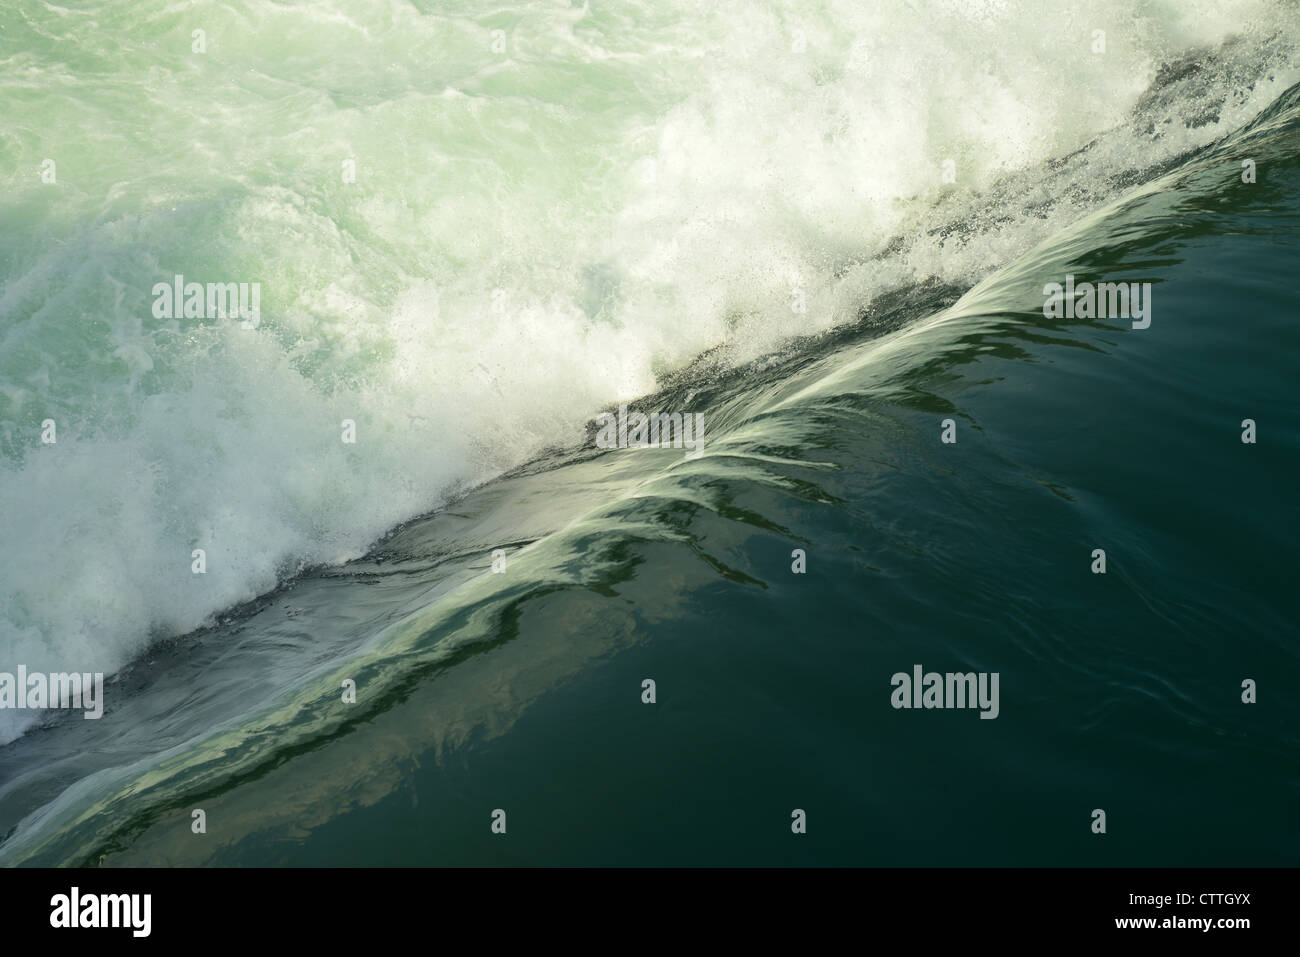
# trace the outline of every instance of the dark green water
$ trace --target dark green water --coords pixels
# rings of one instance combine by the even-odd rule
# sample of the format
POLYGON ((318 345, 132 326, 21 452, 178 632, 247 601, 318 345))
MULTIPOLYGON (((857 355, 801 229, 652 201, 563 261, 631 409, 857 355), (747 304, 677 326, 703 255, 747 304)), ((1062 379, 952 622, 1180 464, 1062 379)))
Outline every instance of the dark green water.
MULTIPOLYGON (((708 409, 711 445, 699 460, 669 450, 556 456, 471 493, 444 512, 403 527, 364 561, 308 575, 222 626, 160 651, 117 727, 140 727, 185 701, 195 722, 227 723, 202 744, 178 728, 175 753, 159 755, 159 741, 117 738, 107 778, 88 782, 3 848, 10 862, 255 865, 446 864, 1282 865, 1300 858, 1300 646, 1295 609, 1300 360, 1300 96, 1295 88, 1247 129, 1185 159, 1163 175, 998 271, 958 300, 949 288, 916 287, 833 339, 808 343, 790 359, 668 392, 660 407, 708 409), (1042 286, 1065 277, 1152 282, 1152 323, 1044 320, 1042 286), (998 672, 1001 710, 993 721, 972 710, 894 710, 890 675, 928 670, 998 672), (316 673, 291 696, 249 713, 242 702, 261 649, 307 640, 316 640, 316 673), (333 659, 323 635, 373 634, 358 658, 333 659), (487 572, 490 551, 513 542, 505 573, 487 572), (358 680, 358 704, 344 705, 336 691, 345 676, 358 680), (207 834, 190 833, 191 809, 206 810, 207 834), (1258 182, 1240 182, 1241 158, 1256 160, 1258 182), (228 683, 192 687, 196 674, 228 674, 228 683), (791 810, 807 811, 807 834, 791 833, 791 810), (1106 549, 1107 573, 1092 574, 1092 549, 1106 549), (1258 682, 1258 703, 1242 703, 1242 680, 1258 682), (791 573, 792 549, 806 551, 807 573, 791 573), (1256 420, 1258 442, 1241 442, 1244 418, 1256 420), (508 814, 504 836, 489 829, 496 808, 508 814), (656 681, 657 702, 641 703, 644 678, 656 681), (939 441, 946 418, 956 421, 956 444, 939 441), (1090 829, 1096 808, 1107 812, 1106 834, 1090 829)), ((69 776, 67 752, 105 747, 108 732, 79 721, 9 746, 6 767, 48 765, 0 803, 10 819, 69 776)))

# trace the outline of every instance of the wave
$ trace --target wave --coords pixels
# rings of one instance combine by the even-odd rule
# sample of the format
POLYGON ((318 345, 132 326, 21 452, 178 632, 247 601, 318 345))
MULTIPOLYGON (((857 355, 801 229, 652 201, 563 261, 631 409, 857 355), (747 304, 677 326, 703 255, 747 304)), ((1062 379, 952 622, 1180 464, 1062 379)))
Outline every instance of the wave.
MULTIPOLYGON (((791 349, 792 338, 836 334, 928 287, 959 293, 1090 212, 1250 122, 1299 79, 1293 5, 1256 2, 1155 4, 966 2, 932 4, 641 3, 561 8, 522 4, 479 15, 460 6, 288 4, 251 0, 204 13, 207 52, 193 53, 191 13, 103 1, 75 13, 50 5, 5 12, 0 85, 10 118, 0 136, 8 184, 0 299, 0 649, 33 670, 118 671, 166 638, 193 632, 310 568, 356 560, 389 530, 553 449, 578 445, 593 413, 668 387, 688 372, 697 386, 791 349), (217 320, 155 319, 150 290, 176 273, 202 281, 261 282, 264 318, 256 330, 217 320), (54 185, 34 174, 46 157, 58 164, 54 185), (57 423, 57 444, 39 443, 44 420, 57 423), (191 574, 193 549, 206 551, 206 574, 191 574), (342 421, 355 422, 357 443, 341 442, 342 421)), ((6 712, 0 741, 25 728, 6 712)))
MULTIPOLYGON (((1275 512, 1250 520, 1235 504, 1242 476, 1209 468, 1220 457, 1188 423, 1239 391, 1209 374, 1219 360, 1169 318, 1192 310, 1162 311, 1152 332, 1127 337, 1104 323, 1047 324, 1041 317, 1043 280, 1068 271, 1168 278, 1200 237, 1289 227, 1267 203, 1294 182, 1300 96, 1297 85, 1233 135, 1202 149, 1003 266, 952 302, 948 290, 924 283, 843 330, 785 354, 684 384, 709 409, 712 439, 699 460, 670 453, 595 454, 588 448, 561 453, 466 494, 451 508, 401 528, 361 560, 306 576, 216 632, 159 647, 156 662, 140 662, 111 694, 114 722, 64 722, 55 740, 18 742, 1 760, 0 823, 16 822, 0 852, 7 862, 90 863, 127 854, 157 862, 240 853, 235 845, 182 846, 175 823, 197 799, 223 801, 226 832, 300 834, 341 814, 376 805, 426 751, 440 757, 479 735, 501 736, 544 694, 614 648, 631 647, 659 626, 679 631, 694 613, 712 630, 717 611, 691 611, 697 596, 724 585, 798 601, 761 562, 816 538, 818 562, 848 556, 819 582, 817 606, 854 592, 855 617, 896 642, 920 642, 915 609, 953 601, 953 620, 931 630, 945 653, 977 671, 987 665, 988 643, 963 641, 958 622, 973 617, 978 636, 1005 632, 1011 653, 1041 663, 1046 677, 1082 676, 1096 701, 1080 718, 1089 729, 1107 723, 1136 687, 1180 723, 1240 735, 1241 718, 1211 690, 1181 691, 1162 663, 1159 633, 1191 656, 1208 656, 1216 636, 1249 634, 1258 650, 1288 632, 1285 606, 1288 542, 1275 512), (1057 590, 1066 618, 1054 620, 1040 603, 1060 574, 1043 559, 1073 539, 1123 542, 1134 570, 1117 569, 1121 590, 1100 606, 1085 589, 1057 590), (1169 453, 1128 451, 1094 468, 1096 428, 1082 444, 1050 444, 1082 403, 1090 421, 1123 422, 1136 406, 1185 435, 1169 453), (1221 555, 1186 568, 1205 577, 1176 602, 1168 556, 1205 549, 1181 536, 1166 542, 1164 508, 1197 515, 1212 554, 1233 527, 1255 560, 1234 559, 1256 599, 1242 620, 1221 555), (935 426, 938 412, 988 435, 957 477, 915 430, 935 426), (274 772, 291 757, 325 766, 276 791, 274 772), (1167 459, 1198 470, 1211 491, 1170 486, 1167 459), (1107 639, 1107 628, 1139 615, 1145 644, 1107 639), (1253 156, 1274 184, 1236 185, 1242 155, 1253 156), (990 384, 1004 414, 981 421, 973 394, 990 384), (339 709, 337 689, 346 677, 365 690, 357 710, 339 709), (855 595, 878 562, 889 567, 866 606, 855 595), (485 652, 492 652, 490 677, 455 678, 485 652), (989 358, 1017 363, 1018 381, 1000 382, 989 358), (1022 394, 1035 395, 1040 428, 1025 427, 1022 394), (510 575, 489 573, 490 551, 509 552, 510 575), (971 512, 1020 516, 1024 525, 974 521, 971 512), (853 543, 870 530, 877 554, 855 557, 853 543), (397 734, 380 723, 401 710, 409 723, 397 734), (1007 582, 1022 576, 1035 584, 1007 595, 1007 582), (909 560, 924 565, 924 579, 903 574, 909 560), (539 640, 535 618, 559 622, 539 640), (1219 215, 1225 226, 1208 228, 1200 220, 1219 215), (1261 203, 1256 227, 1245 213, 1261 203), (955 553, 964 536, 978 546, 955 553)), ((1256 362, 1254 403, 1282 409, 1289 382, 1256 362)), ((1282 721, 1277 736, 1251 731, 1251 752, 1282 756, 1295 748, 1282 721)), ((1239 290, 1268 277, 1235 273, 1228 258, 1223 301, 1245 302, 1239 290)))

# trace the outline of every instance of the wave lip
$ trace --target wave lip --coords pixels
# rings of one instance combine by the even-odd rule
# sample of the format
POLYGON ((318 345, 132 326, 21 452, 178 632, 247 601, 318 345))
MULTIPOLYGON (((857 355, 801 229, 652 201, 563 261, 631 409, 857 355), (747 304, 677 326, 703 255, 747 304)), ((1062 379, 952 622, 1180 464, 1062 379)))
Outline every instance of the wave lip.
MULTIPOLYGON (((275 773, 289 753, 367 781, 367 799, 393 792, 424 747, 440 755, 481 733, 500 734, 536 698, 577 669, 660 628, 716 627, 720 607, 740 616, 740 605, 713 604, 718 588, 744 590, 745 606, 797 600, 770 559, 795 541, 838 541, 818 561, 841 561, 803 612, 854 594, 846 621, 879 623, 879 642, 928 662, 909 642, 932 640, 964 670, 983 671, 989 645, 968 640, 998 631, 998 669, 1036 661, 1049 684, 1063 673, 1103 699, 1082 698, 1087 733, 1116 720, 1136 689, 1155 704, 1155 723, 1241 730, 1198 666, 1171 676, 1165 653, 1195 647, 1197 660, 1242 626, 1230 626, 1238 604, 1219 554, 1205 567, 1184 557, 1205 547, 1170 540, 1164 508, 1176 497, 1183 513, 1228 529, 1244 521, 1230 490, 1256 467, 1230 468, 1184 489, 1167 482, 1171 462, 1209 463, 1199 409, 1236 398, 1233 383, 1204 372, 1218 357, 1197 340, 1100 320, 1042 321, 1043 277, 1105 268, 1159 279, 1196 270, 1197 245, 1208 235, 1234 245, 1270 219, 1268 192, 1223 198, 1223 171, 1246 148, 1283 183, 1294 166, 1298 86, 1237 133, 1073 225, 991 276, 947 309, 926 308, 928 289, 900 300, 883 336, 866 320, 847 338, 809 343, 806 351, 682 386, 710 410, 710 443, 698 460, 660 452, 573 452, 477 488, 448 509, 403 529, 362 560, 312 573, 195 647, 200 657, 148 681, 125 708, 176 715, 166 742, 150 720, 122 722, 150 741, 68 788, 25 820, 0 849, 2 859, 85 862, 223 853, 183 847, 159 820, 197 791, 217 800, 238 793, 236 827, 262 835, 281 827, 298 841, 304 827, 355 806, 340 798, 338 774, 304 775, 276 793, 275 773), (1105 603, 1071 584, 1046 601, 1060 570, 1044 555, 1105 530, 1149 574, 1115 575, 1118 591, 1105 603), (1086 414, 1080 434, 1098 435, 1094 415, 1122 428, 1140 404, 1181 439, 1174 455, 1120 439, 1100 464, 1095 443, 1059 442, 1062 426, 1086 414), (214 659, 231 683, 271 671, 254 704, 216 718, 208 702, 158 697, 191 682, 213 695, 214 659), (958 478, 932 435, 937 410, 983 430, 958 478), (336 707, 343 675, 366 687, 364 721, 336 707), (1214 584, 1173 599, 1160 580, 1207 569, 1214 584), (486 556, 511 531, 510 575, 491 575, 486 556), (951 628, 918 626, 916 608, 948 609, 951 628), (494 651, 489 668, 460 668, 487 647, 494 651), (1107 630, 1130 615, 1146 616, 1129 634, 1107 630), (1015 527, 979 516, 1023 515, 1015 527), (303 664, 327 636, 340 641, 303 664), (862 602, 862 574, 879 586, 862 602), (856 546, 871 541, 870 568, 856 546), (365 648, 341 640, 366 634, 365 648)), ((1242 537, 1267 555, 1295 550, 1266 516, 1242 537)), ((1255 633, 1287 634, 1283 601, 1251 612, 1255 633)), ((1285 753, 1285 736, 1256 739, 1248 756, 1285 753)), ((1161 291, 1194 298, 1205 286, 1167 282, 1161 291)), ((812 633, 835 629, 808 629, 792 658, 805 668, 812 633)), ((1181 311, 1221 338, 1206 310, 1181 311)), ((1286 596, 1285 575, 1274 573, 1265 594, 1286 596)), ((1259 310, 1273 333, 1284 310, 1259 310)), ((1256 376, 1285 367, 1239 362, 1256 376)), ((998 723, 1016 727, 1010 700, 998 723)), ((1257 567, 1236 575, 1253 590, 1257 567)), ((788 641, 778 628, 752 638, 788 641)), ((1054 739, 1038 753, 1051 761, 1054 739)))
MULTIPOLYGON (((0 92, 13 107, 5 154, 58 159, 56 183, 23 174, 8 194, 13 226, 1 239, 0 348, 0 650, 35 669, 116 672, 167 637, 192 632, 305 570, 358 558, 390 528, 555 446, 577 445, 596 411, 656 391, 704 354, 719 374, 783 348, 792 336, 840 330, 892 294, 931 282, 966 288, 1084 214, 1250 120, 1296 78, 1294 18, 1284 3, 1184 3, 1136 22, 1127 4, 950 3, 919 12, 910 6, 677 4, 631 21, 605 10, 525 10, 502 55, 493 51, 491 27, 468 17, 428 17, 396 2, 348 15, 330 2, 307 10, 254 1, 242 6, 259 39, 244 43, 241 22, 214 22, 211 54, 159 59, 159 49, 190 50, 188 26, 167 11, 132 20, 106 16, 94 31, 49 9, 3 25, 26 52, 0 65, 0 92), (153 315, 149 291, 176 273, 207 282, 260 282, 266 298, 258 327, 153 315), (64 105, 52 114, 38 93, 55 89, 64 105), (46 419, 57 425, 56 443, 38 442, 46 419), (376 48, 397 68, 376 76, 376 48), (1092 52, 1096 29, 1106 31, 1105 53, 1092 52), (102 65, 74 84, 69 69, 102 65)), ((0 740, 13 740, 31 721, 0 713, 0 740)))

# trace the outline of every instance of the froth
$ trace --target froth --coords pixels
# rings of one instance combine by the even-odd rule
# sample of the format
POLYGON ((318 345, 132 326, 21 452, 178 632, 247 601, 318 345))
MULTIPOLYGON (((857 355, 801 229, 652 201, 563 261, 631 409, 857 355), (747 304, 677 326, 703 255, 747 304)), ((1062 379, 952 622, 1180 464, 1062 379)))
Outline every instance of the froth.
POLYGON ((0 83, 24 157, 62 157, 58 187, 23 179, 11 200, 19 214, 0 242, 9 268, 0 302, 0 522, 0 651, 37 669, 113 672, 159 636, 189 631, 303 567, 353 558, 396 522, 436 506, 452 488, 486 479, 552 445, 579 441, 597 411, 653 391, 663 375, 711 348, 733 363, 854 318, 880 292, 930 278, 971 283, 1118 191, 1117 177, 1207 143, 1245 122, 1297 78, 1292 18, 1283 4, 1224 0, 1163 5, 1136 20, 1128 2, 732 3, 523 7, 498 54, 489 24, 382 2, 342 17, 330 3, 291 6, 251 0, 239 21, 214 20, 209 58, 159 59, 161 45, 188 47, 188 26, 166 15, 89 27, 51 22, 57 46, 32 35, 30 56, 0 67, 0 83), (151 318, 147 291, 176 272, 201 281, 261 282, 260 326, 151 318), (112 78, 76 85, 76 108, 47 117, 36 100, 8 95, 34 83, 65 84, 67 65, 96 59, 106 33, 116 39, 112 78), (1163 63, 1192 53, 1204 69, 1155 105, 1140 105, 1163 63), (40 420, 59 422, 58 444, 38 444, 40 420), (143 110, 123 111, 122 90, 142 98, 143 110), (206 573, 191 572, 194 548, 206 550, 206 573), (356 444, 340 441, 342 421, 355 422, 356 444), (354 183, 339 176, 343 160, 355 162, 354 183))

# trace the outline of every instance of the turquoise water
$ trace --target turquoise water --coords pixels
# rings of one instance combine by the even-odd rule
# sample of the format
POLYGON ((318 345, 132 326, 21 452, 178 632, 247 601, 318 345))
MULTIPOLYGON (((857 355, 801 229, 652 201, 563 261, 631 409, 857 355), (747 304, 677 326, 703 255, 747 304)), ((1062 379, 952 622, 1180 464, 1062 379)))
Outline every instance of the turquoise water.
POLYGON ((0 714, 0 859, 7 863, 204 864, 1281 864, 1297 860, 1297 634, 1290 600, 1295 561, 1297 222, 1300 217, 1300 17, 1286 4, 1037 7, 1022 4, 776 5, 401 6, 244 4, 156 14, 116 2, 71 8, 26 3, 0 20, 0 173, 6 177, 0 299, 0 669, 105 670, 107 714, 99 721, 0 714), (594 449, 592 417, 624 402, 705 413, 706 451, 594 449), (891 676, 914 667, 1000 674, 1000 714, 891 708, 891 676), (178 272, 199 281, 261 282, 260 323, 155 318, 150 290, 178 272), (1151 283, 1152 321, 1045 319, 1043 286, 1066 278, 1151 283), (193 547, 206 548, 208 573, 191 574, 193 547), (1242 703, 1242 680, 1258 681, 1258 704, 1242 703), (807 834, 790 833, 794 808, 807 811, 807 834))

